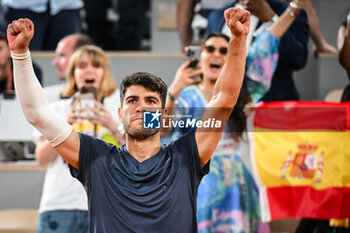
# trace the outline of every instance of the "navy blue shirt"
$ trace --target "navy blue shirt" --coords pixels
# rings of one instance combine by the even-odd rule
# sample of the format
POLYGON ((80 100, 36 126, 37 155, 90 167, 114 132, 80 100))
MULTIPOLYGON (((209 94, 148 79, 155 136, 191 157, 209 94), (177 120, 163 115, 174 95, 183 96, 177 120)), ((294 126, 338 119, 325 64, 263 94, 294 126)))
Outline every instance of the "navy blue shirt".
POLYGON ((146 160, 140 163, 127 152, 125 145, 119 148, 95 138, 80 133, 79 171, 71 166, 71 172, 84 186, 87 193, 90 218, 90 231, 98 233, 129 232, 146 233, 161 232, 188 233, 197 232, 196 207, 197 189, 202 178, 209 170, 209 163, 202 168, 200 162, 195 137, 194 130, 166 146, 162 146, 158 153, 146 160))

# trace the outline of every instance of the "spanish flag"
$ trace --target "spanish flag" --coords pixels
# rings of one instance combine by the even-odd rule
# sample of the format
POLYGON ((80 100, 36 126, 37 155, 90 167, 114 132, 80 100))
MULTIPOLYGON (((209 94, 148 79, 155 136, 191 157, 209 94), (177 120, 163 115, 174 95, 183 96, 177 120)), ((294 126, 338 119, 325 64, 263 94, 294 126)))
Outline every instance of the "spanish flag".
POLYGON ((338 103, 340 104, 315 101, 286 101, 282 102, 261 103, 249 121, 253 128, 250 134, 250 150, 256 181, 260 189, 260 198, 263 222, 291 217, 298 218, 315 218, 319 219, 342 218, 350 218, 350 102, 338 103))

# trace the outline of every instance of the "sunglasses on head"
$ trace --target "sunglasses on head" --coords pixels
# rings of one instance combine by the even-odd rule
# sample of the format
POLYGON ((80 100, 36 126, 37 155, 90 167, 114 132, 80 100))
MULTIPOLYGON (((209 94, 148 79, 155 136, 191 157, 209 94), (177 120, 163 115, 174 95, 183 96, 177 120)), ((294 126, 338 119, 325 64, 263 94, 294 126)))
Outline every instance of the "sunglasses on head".
MULTIPOLYGON (((207 52, 212 53, 214 53, 217 48, 211 45, 203 47, 205 48, 207 52)), ((229 48, 225 47, 221 47, 217 49, 220 51, 218 52, 222 55, 226 55, 227 53, 227 49, 229 48)))

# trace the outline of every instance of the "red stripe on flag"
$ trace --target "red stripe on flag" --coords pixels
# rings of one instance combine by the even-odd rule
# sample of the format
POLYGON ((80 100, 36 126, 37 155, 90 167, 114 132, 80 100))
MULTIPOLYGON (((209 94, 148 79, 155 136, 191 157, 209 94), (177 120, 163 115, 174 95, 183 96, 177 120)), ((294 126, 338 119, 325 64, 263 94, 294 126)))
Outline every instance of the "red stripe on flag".
POLYGON ((350 128, 348 113, 350 112, 350 102, 340 104, 317 101, 305 101, 301 102, 297 101, 277 101, 279 102, 263 103, 255 110, 254 126, 267 129, 278 130, 333 130, 344 131, 350 128))
POLYGON ((342 218, 350 218, 350 188, 329 188, 321 190, 317 190, 308 186, 300 186, 294 187, 286 186, 284 187, 267 188, 266 189, 270 207, 271 220, 276 220, 290 217, 299 218, 315 218, 319 219, 342 218))

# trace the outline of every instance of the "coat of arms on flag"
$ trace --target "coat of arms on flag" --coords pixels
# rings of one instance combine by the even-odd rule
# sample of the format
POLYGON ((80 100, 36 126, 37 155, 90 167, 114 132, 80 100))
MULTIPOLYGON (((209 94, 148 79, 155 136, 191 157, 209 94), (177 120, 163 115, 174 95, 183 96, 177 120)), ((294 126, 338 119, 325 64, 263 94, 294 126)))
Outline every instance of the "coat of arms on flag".
POLYGON ((323 167, 324 163, 323 162, 324 152, 318 152, 318 145, 309 144, 308 142, 304 142, 297 145, 296 151, 294 155, 293 155, 291 150, 288 155, 281 168, 282 172, 281 179, 285 179, 287 176, 286 172, 290 166, 289 175, 299 179, 312 179, 317 173, 317 178, 316 182, 322 182, 323 167))

